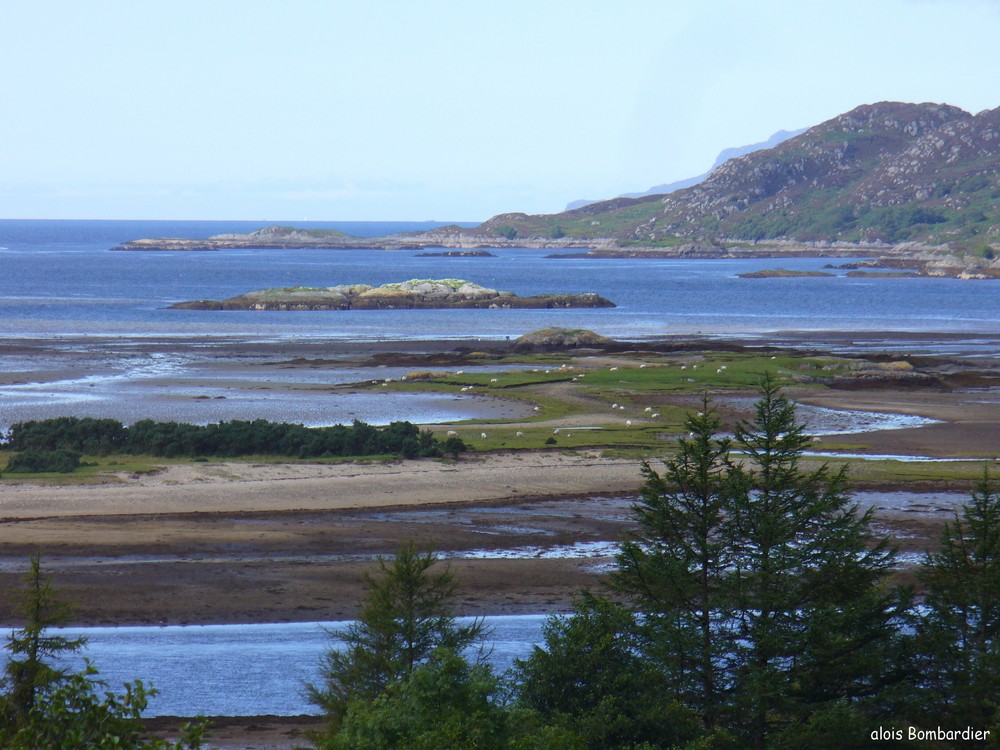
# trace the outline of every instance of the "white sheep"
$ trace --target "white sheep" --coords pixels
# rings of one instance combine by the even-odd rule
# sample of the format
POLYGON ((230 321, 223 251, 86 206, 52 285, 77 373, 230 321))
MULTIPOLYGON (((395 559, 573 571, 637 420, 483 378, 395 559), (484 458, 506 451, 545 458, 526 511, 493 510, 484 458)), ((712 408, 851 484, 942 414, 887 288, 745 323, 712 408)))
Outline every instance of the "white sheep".
POLYGON ((644 410, 644 412, 648 413, 652 412, 652 407, 646 407, 644 410))
POLYGON ((658 415, 660 414, 655 412, 651 414, 651 418, 657 418, 661 415, 658 415))
POLYGON ((610 372, 615 372, 619 370, 620 369, 616 366, 614 366, 610 368, 610 372))
POLYGON ((525 433, 522 431, 517 431, 516 433, 516 437, 521 438, 525 437, 525 433))
POLYGON ((485 440, 488 436, 487 437, 487 433, 483 432, 481 434, 481 439, 485 440))
POLYGON ((631 427, 632 425, 632 421, 630 420, 626 420, 626 423, 625 423, 627 427, 631 427))

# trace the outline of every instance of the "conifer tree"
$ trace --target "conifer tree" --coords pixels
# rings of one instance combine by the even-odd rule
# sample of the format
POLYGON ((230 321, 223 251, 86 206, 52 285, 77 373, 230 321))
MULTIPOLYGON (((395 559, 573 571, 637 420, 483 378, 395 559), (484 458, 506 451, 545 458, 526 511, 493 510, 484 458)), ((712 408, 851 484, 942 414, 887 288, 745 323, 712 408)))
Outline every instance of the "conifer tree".
POLYGON ((434 553, 420 553, 410 544, 402 547, 391 561, 379 558, 377 575, 366 573, 364 577, 368 592, 361 614, 345 633, 333 635, 339 644, 328 651, 321 665, 324 684, 309 686, 310 699, 327 713, 333 731, 338 730, 351 700, 371 701, 385 692, 388 686, 409 675, 419 666, 427 661, 435 650, 441 648, 457 653, 481 640, 485 633, 484 623, 478 619, 467 625, 458 625, 453 614, 456 586, 453 572, 448 567, 435 573, 429 569, 438 561, 434 553))
POLYGON ((746 729, 750 747, 765 748, 772 733, 840 699, 857 700, 876 696, 891 676, 886 674, 898 636, 898 619, 907 607, 907 600, 882 585, 896 557, 885 538, 876 538, 871 529, 872 509, 862 513, 846 492, 846 468, 834 473, 825 465, 806 473, 799 464, 810 438, 795 420, 795 407, 768 378, 764 381, 754 420, 737 425, 734 441, 746 458, 731 479, 739 487, 727 512, 723 535, 731 555, 726 584, 734 626, 736 666, 733 673, 734 719, 746 729))
POLYGON ((700 712, 706 728, 715 727, 722 698, 729 687, 726 663, 733 648, 725 622, 729 615, 725 581, 729 564, 729 548, 721 535, 724 519, 734 500, 732 476, 734 468, 729 459, 730 440, 717 437, 721 421, 705 399, 698 415, 688 415, 685 425, 689 437, 680 439, 674 456, 666 460, 662 475, 645 462, 642 468, 645 480, 639 502, 633 508, 639 528, 624 542, 613 581, 617 589, 631 596, 645 616, 646 652, 670 674, 668 682, 678 700, 700 712))
POLYGON ((58 598, 52 588, 50 578, 42 572, 40 552, 35 552, 30 559, 29 568, 24 577, 25 588, 20 594, 20 610, 25 620, 24 626, 11 632, 7 639, 7 647, 10 657, 5 670, 4 712, 7 725, 15 727, 23 723, 36 704, 39 693, 67 678, 67 670, 54 666, 52 662, 60 656, 77 651, 86 643, 84 638, 70 638, 49 633, 49 629, 66 623, 70 615, 70 606, 58 598))
POLYGON ((688 437, 680 440, 662 475, 645 466, 646 479, 640 501, 634 508, 638 529, 624 545, 612 583, 632 600, 644 624, 643 655, 662 670, 678 701, 702 714, 704 728, 716 743, 729 733, 741 746, 761 748, 775 744, 781 731, 828 710, 856 714, 898 676, 895 670, 900 618, 907 610, 909 600, 884 584, 895 556, 887 541, 871 532, 872 511, 862 512, 847 494, 845 471, 833 472, 825 465, 806 472, 800 462, 810 438, 795 420, 795 408, 771 380, 764 380, 753 420, 739 422, 732 441, 719 435, 720 421, 706 402, 700 413, 687 419, 688 437))
POLYGON ((921 676, 929 697, 927 711, 956 726, 972 726, 983 729, 995 726, 1000 698, 1000 500, 985 470, 970 500, 943 529, 939 550, 928 555, 920 576, 926 588, 926 613, 920 624, 921 676))

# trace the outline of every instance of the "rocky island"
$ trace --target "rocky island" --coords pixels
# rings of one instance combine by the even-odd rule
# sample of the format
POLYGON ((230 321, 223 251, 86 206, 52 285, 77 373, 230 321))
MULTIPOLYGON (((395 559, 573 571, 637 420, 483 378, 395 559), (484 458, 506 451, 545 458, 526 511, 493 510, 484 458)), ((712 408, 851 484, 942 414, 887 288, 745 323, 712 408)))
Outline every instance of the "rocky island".
POLYGON ((293 287, 258 290, 221 301, 209 300, 182 302, 172 305, 170 309, 205 310, 355 310, 388 309, 533 309, 556 308, 594 308, 615 307, 614 303, 594 293, 570 294, 552 294, 521 297, 512 292, 494 290, 468 281, 457 279, 426 280, 417 279, 374 287, 363 284, 352 284, 329 287, 293 287))

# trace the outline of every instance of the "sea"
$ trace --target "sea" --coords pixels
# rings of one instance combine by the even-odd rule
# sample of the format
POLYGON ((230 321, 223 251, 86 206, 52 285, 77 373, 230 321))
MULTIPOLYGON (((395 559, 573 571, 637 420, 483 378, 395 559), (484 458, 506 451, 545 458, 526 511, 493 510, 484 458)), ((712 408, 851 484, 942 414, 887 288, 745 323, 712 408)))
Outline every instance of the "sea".
POLYGON ((357 341, 452 338, 502 340, 548 326, 587 328, 610 337, 637 340, 673 335, 765 337, 784 331, 891 332, 974 335, 1000 333, 1000 296, 996 282, 929 278, 848 278, 843 270, 826 269, 831 260, 811 258, 730 260, 573 258, 544 249, 500 248, 487 258, 420 257, 421 250, 244 249, 206 252, 111 252, 111 248, 127 240, 148 237, 208 237, 215 234, 252 231, 271 224, 291 224, 305 228, 333 228, 361 238, 442 226, 443 222, 88 221, 2 220, 0 224, 0 338, 223 336, 268 341, 323 339, 357 341), (224 298, 267 287, 329 286, 347 283, 379 284, 418 278, 460 278, 521 295, 595 292, 617 303, 615 308, 560 310, 442 310, 317 312, 197 311, 168 309, 177 301, 224 298), (795 270, 828 270, 833 277, 745 279, 738 274, 777 267, 795 270))

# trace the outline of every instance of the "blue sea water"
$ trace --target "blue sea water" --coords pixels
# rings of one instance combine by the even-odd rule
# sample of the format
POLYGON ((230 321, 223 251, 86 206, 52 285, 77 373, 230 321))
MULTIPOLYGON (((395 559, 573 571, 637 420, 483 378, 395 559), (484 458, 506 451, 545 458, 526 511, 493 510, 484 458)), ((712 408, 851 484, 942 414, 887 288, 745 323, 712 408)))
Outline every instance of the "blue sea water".
MULTIPOLYGON (((547 257, 550 251, 512 248, 497 249, 493 258, 419 258, 417 251, 252 249, 214 252, 109 252, 110 248, 129 239, 156 236, 206 237, 217 233, 253 231, 263 222, 63 221, 0 220, 0 338, 30 338, 42 336, 233 336, 259 339, 316 338, 359 340, 456 337, 500 339, 551 325, 588 328, 609 336, 634 339, 670 334, 754 335, 777 331, 871 331, 1000 333, 1000 295, 994 282, 941 279, 874 279, 835 277, 775 279, 740 279, 739 273, 767 268, 820 269, 828 259, 689 260, 572 259, 547 257), (456 310, 314 312, 188 311, 166 309, 174 302, 195 299, 220 299, 259 288, 296 285, 319 286, 455 276, 519 294, 595 292, 615 301, 617 308, 588 310, 456 310)), ((338 228, 360 237, 430 227, 430 223, 298 222, 305 227, 338 228)))

